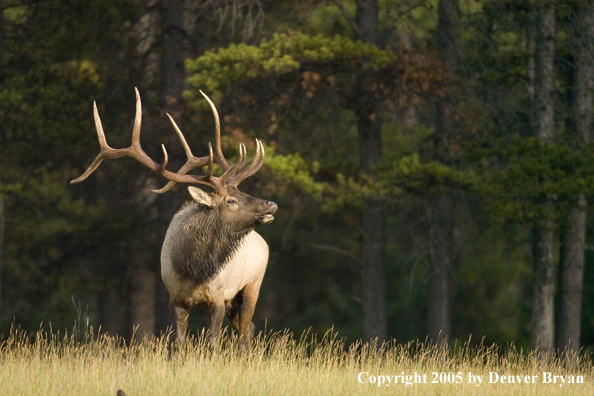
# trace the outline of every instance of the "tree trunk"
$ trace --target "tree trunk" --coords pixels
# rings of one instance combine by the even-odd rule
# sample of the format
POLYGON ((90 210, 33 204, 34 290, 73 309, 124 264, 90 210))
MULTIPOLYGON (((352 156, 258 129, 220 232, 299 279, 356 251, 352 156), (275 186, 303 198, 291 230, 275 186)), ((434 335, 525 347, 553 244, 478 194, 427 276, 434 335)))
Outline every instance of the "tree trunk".
MULTIPOLYGON (((527 70, 526 74, 527 82, 527 89, 529 97, 530 103, 534 105, 534 91, 535 69, 536 36, 535 23, 530 19, 526 26, 526 60, 527 70)), ((533 123, 532 118, 534 114, 534 110, 531 110, 530 114, 531 118, 531 123, 533 123)), ((531 7, 530 3, 525 5, 528 7, 531 7)))
POLYGON ((2 298, 2 286, 3 282, 2 278, 3 262, 2 257, 3 259, 3 248, 4 238, 5 216, 5 206, 4 199, 0 193, 0 313, 3 305, 1 304, 2 298))
MULTIPOLYGON (((0 193, 0 314, 2 311, 2 307, 1 303, 2 299, 2 275, 3 263, 2 259, 3 255, 4 231, 5 221, 5 206, 4 199, 0 193)), ((3 53, 4 45, 3 37, 4 39, 4 25, 3 12, 0 12, 0 65, 2 65, 3 53)), ((3 5, 3 0, 0 0, 0 10, 4 10, 3 5)), ((0 183, 1 186, 1 180, 0 183)))
MULTIPOLYGON (((439 196, 429 199, 430 243, 430 258, 428 280, 428 294, 427 333, 430 341, 437 343, 444 341, 451 334, 450 301, 450 282, 453 259, 453 213, 454 202, 452 198, 447 196, 439 196)), ((437 40, 440 60, 454 71, 458 63, 457 45, 459 32, 458 21, 458 0, 440 0, 438 8, 438 17, 437 40)), ((449 141, 455 134, 455 124, 450 112, 455 105, 455 99, 450 94, 436 102, 436 107, 434 141, 435 153, 436 158, 446 162, 450 160, 449 141)))
MULTIPOLYGON (((584 264, 584 252, 586 240, 586 207, 587 203, 584 196, 580 194, 577 207, 571 210, 566 219, 562 234, 559 280, 558 302, 556 323, 557 329, 555 346, 559 351, 576 352, 580 349, 581 312, 584 264)), ((578 145, 592 143, 592 93, 594 70, 594 60, 592 56, 594 49, 594 2, 590 0, 574 8, 571 37, 573 42, 572 49, 575 65, 572 101, 573 124, 578 145)))
POLYGON ((548 351, 553 347, 554 327, 554 303, 555 281, 554 273, 555 269, 554 260, 554 225, 552 220, 547 219, 541 221, 539 226, 535 227, 533 231, 533 299, 531 333, 532 341, 532 347, 537 348, 541 351, 548 351))
MULTIPOLYGON (((386 298, 386 287, 384 253, 384 222, 382 205, 379 200, 369 199, 365 202, 361 215, 361 253, 362 265, 361 269, 362 335, 363 340, 369 340, 376 339, 381 342, 387 339, 386 298)), ((381 125, 377 100, 371 90, 372 72, 361 70, 358 75, 355 88, 357 101, 355 106, 359 140, 359 154, 360 170, 367 174, 373 174, 373 167, 381 158, 381 125)), ((356 21, 361 41, 372 44, 377 44, 377 35, 378 9, 377 0, 357 0, 357 12, 356 21)))
POLYGON ((555 32, 555 11, 551 4, 545 3, 538 8, 536 47, 535 62, 534 113, 534 123, 533 128, 536 136, 540 139, 543 144, 553 144, 555 140, 554 107, 554 96, 555 92, 554 83, 555 32))
POLYGON ((356 23, 359 30, 360 39, 364 42, 375 45, 377 45, 378 21, 378 4, 377 0, 356 0, 356 23))
POLYGON ((175 120, 181 117, 184 108, 183 105, 182 93, 184 88, 185 74, 185 66, 184 35, 183 16, 184 4, 183 0, 162 0, 161 7, 162 52, 161 68, 163 83, 163 102, 166 110, 175 120))
POLYGON ((113 337, 120 334, 120 298, 114 291, 107 289, 99 294, 99 313, 101 329, 101 333, 106 334, 113 337))
MULTIPOLYGON (((2 62, 2 57, 4 46, 4 22, 3 13, 4 12, 0 13, 0 65, 2 65, 1 60, 2 62)), ((4 0, 0 0, 0 10, 4 10, 3 1, 4 0)))
POLYGON ((441 61, 450 65, 452 69, 456 69, 458 65, 458 49, 459 25, 458 21, 459 17, 459 0, 440 0, 438 8, 437 42, 439 55, 441 61))
POLYGON ((559 284, 559 293, 556 323, 556 348, 561 351, 578 352, 580 348, 580 335, 581 313, 584 260, 584 251, 586 235, 586 214, 585 210, 586 200, 582 194, 578 207, 572 209, 567 217, 562 233, 559 284))
POLYGON ((581 6, 576 7, 572 35, 573 44, 572 49, 575 65, 572 104, 573 122, 578 140, 583 144, 591 144, 594 140, 593 131, 591 127, 592 117, 592 90, 594 86, 594 54, 594 2, 589 0, 581 6))
POLYGON ((450 316, 450 282, 452 266, 453 246, 453 198, 445 196, 441 196, 430 200, 429 214, 430 224, 430 262, 428 284, 428 338, 430 342, 438 344, 446 340, 451 333, 450 316))
MULTIPOLYGON (((184 4, 183 0, 162 0, 160 12, 161 30, 162 34, 161 41, 162 54, 161 63, 162 87, 161 99, 163 110, 159 125, 162 130, 160 134, 163 138, 171 159, 171 168, 179 168, 184 163, 178 163, 185 158, 177 137, 169 120, 165 115, 166 113, 172 116, 179 127, 183 130, 183 115, 185 106, 182 95, 185 81, 185 68, 184 61, 186 57, 184 42, 184 31, 183 20, 184 4)), ((158 201, 159 209, 159 217, 158 221, 160 241, 163 240, 167 229, 174 215, 180 208, 183 200, 181 192, 172 191, 160 197, 158 201)), ((157 288, 156 321, 156 331, 161 332, 166 331, 168 327, 173 326, 173 320, 169 306, 169 294, 162 281, 158 279, 157 288)))
POLYGON ((361 299, 362 305, 362 336, 364 340, 371 340, 376 339, 381 342, 387 339, 387 328, 386 279, 386 273, 384 261, 384 244, 383 229, 384 225, 383 212, 380 201, 370 199, 365 202, 363 210, 361 223, 362 231, 362 241, 361 250, 362 266, 361 271, 362 293, 361 299))
POLYGON ((129 274, 130 312, 130 321, 133 331, 132 337, 128 337, 136 341, 140 341, 144 338, 153 336, 155 333, 155 313, 156 291, 156 275, 153 269, 147 267, 147 263, 151 262, 151 258, 143 252, 137 251, 134 264, 129 274))
MULTIPOLYGON (((554 289, 555 285, 554 270, 554 222, 546 218, 540 220, 533 232, 533 273, 534 283, 532 317, 532 346, 543 351, 549 351, 553 346, 554 338, 554 289)), ((545 3, 539 7, 537 17, 537 30, 535 63, 534 110, 533 125, 534 133, 543 144, 553 144, 555 139, 554 110, 554 67, 555 45, 555 11, 551 4, 545 3)), ((553 197, 547 197, 542 205, 553 207, 553 197)))

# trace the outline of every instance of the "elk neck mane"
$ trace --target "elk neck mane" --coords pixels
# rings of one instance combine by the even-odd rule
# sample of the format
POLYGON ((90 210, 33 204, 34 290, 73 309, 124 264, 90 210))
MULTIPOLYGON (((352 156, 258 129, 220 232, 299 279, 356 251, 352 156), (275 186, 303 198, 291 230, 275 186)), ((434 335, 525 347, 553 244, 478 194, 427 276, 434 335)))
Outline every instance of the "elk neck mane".
POLYGON ((201 283, 206 282, 216 276, 226 265, 241 245, 243 239, 254 228, 249 228, 245 231, 235 232, 230 229, 229 224, 225 224, 216 210, 207 208, 192 201, 187 201, 177 214, 187 216, 180 239, 178 248, 173 252, 174 258, 173 263, 175 271, 182 276, 191 278, 201 283))

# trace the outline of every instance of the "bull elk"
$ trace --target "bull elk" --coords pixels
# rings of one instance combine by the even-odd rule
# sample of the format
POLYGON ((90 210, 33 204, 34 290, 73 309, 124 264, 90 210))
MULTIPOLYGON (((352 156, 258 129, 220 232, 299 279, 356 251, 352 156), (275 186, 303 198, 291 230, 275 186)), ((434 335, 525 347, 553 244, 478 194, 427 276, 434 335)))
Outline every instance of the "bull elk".
POLYGON ((173 218, 166 233, 161 252, 161 274, 170 296, 170 305, 174 320, 177 341, 183 343, 185 339, 189 307, 200 305, 209 306, 210 316, 211 342, 216 342, 225 315, 237 330, 242 349, 253 336, 255 326, 251 321, 268 260, 269 251, 266 242, 254 229, 257 225, 270 223, 277 208, 276 203, 252 197, 238 190, 239 183, 257 172, 263 164, 265 153, 262 143, 256 139, 256 153, 252 162, 246 165, 246 149, 243 144, 239 144, 239 157, 235 165, 229 165, 224 157, 221 149, 219 116, 214 105, 205 94, 201 92, 210 105, 215 119, 215 148, 209 143, 209 155, 202 157, 194 157, 182 133, 172 118, 168 115, 186 153, 187 161, 177 172, 167 171, 168 155, 163 144, 164 160, 162 164, 155 163, 142 149, 140 143, 140 134, 142 114, 140 96, 136 89, 136 111, 131 144, 128 148, 113 149, 107 143, 95 102, 94 117, 101 150, 98 156, 84 173, 70 184, 80 183, 97 169, 103 160, 129 156, 170 181, 162 188, 152 192, 165 193, 177 183, 206 185, 214 190, 209 193, 192 186, 187 187, 193 200, 185 203, 173 218), (213 175, 214 162, 223 169, 223 173, 219 178, 213 175), (205 175, 188 174, 191 170, 206 166, 205 175))

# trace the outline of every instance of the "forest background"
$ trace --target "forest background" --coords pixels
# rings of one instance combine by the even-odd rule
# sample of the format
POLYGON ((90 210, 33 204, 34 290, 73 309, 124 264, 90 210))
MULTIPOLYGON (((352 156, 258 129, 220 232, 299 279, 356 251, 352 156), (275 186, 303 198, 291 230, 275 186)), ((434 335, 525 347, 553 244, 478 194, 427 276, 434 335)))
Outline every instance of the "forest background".
MULTIPOLYGON (((592 241, 593 156, 592 95, 594 68, 594 1, 485 0, 375 0, 297 1, 231 0, 0 0, 0 333, 6 335, 13 324, 33 333, 41 326, 70 329, 75 321, 86 320, 101 331, 129 338, 161 333, 171 325, 167 294, 159 274, 159 251, 169 220, 189 195, 181 185, 163 196, 149 192, 163 181, 130 159, 105 162, 84 184, 69 185, 91 162, 99 150, 91 109, 95 100, 111 147, 129 146, 134 115, 134 87, 138 87, 143 101, 142 145, 152 158, 161 159, 160 144, 167 145, 172 170, 186 158, 165 113, 176 119, 197 156, 202 155, 215 134, 212 116, 198 89, 212 97, 221 114, 225 156, 236 159, 239 141, 253 154, 255 137, 267 145, 264 168, 242 184, 242 190, 280 205, 274 223, 257 229, 270 244, 271 256, 254 318, 257 329, 324 332, 331 327, 349 343, 358 339, 451 341, 457 339, 543 348, 591 349, 594 345, 594 259, 592 241)), ((197 331, 207 322, 194 313, 190 328, 197 331)))

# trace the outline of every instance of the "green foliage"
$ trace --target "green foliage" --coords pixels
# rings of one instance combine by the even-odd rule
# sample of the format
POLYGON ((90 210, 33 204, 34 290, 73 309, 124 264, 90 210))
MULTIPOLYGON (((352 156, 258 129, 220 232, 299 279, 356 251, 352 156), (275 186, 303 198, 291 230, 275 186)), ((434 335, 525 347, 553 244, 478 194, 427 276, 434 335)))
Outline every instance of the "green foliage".
POLYGON ((45 317, 51 317, 56 326, 63 326, 71 323, 74 310, 70 299, 73 294, 83 294, 87 292, 83 286, 94 278, 80 268, 80 249, 89 244, 81 239, 91 234, 95 225, 105 216, 106 208, 101 204, 93 205, 72 196, 73 192, 65 181, 73 176, 73 170, 43 167, 22 178, 18 190, 9 192, 7 206, 8 225, 6 234, 3 279, 4 284, 14 286, 3 290, 3 307, 0 318, 1 323, 9 323, 15 320, 27 328, 36 328, 45 317), (81 235, 80 239, 74 235, 81 235), (78 269, 73 272, 73 267, 78 269))
POLYGON ((476 153, 480 159, 480 173, 483 180, 481 191, 487 205, 497 220, 512 219, 523 222, 531 222, 546 216, 560 220, 566 216, 568 210, 574 207, 580 194, 588 196, 594 192, 594 160, 590 147, 585 146, 577 150, 565 144, 544 145, 536 138, 523 138, 515 136, 510 139, 495 140, 488 149, 479 149, 476 153), (553 198, 556 204, 553 208, 544 204, 547 198, 553 198))
POLYGON ((326 184, 324 201, 326 210, 335 210, 346 205, 360 207, 365 199, 374 197, 387 199, 405 194, 418 196, 448 195, 457 190, 481 197, 496 220, 514 219, 521 222, 529 222, 539 219, 544 215, 562 219, 576 203, 580 193, 588 196, 594 193, 594 163, 589 146, 577 151, 564 144, 542 145, 537 138, 521 138, 516 136, 512 139, 495 141, 490 149, 482 149, 472 154, 480 159, 475 170, 459 170, 452 166, 435 161, 422 162, 418 153, 393 159, 384 158, 373 176, 345 177, 342 173, 337 173, 336 184, 326 184), (547 197, 554 197, 555 203, 554 211, 544 203, 547 197))
POLYGON ((327 189, 328 195, 324 203, 324 209, 328 211, 335 211, 347 206, 360 208, 363 204, 365 199, 369 198, 376 195, 373 184, 373 178, 366 175, 360 175, 358 178, 354 177, 346 177, 341 173, 336 174, 336 185, 328 184, 327 189))
POLYGON ((346 177, 339 173, 336 179, 336 185, 327 185, 328 196, 324 206, 328 210, 335 210, 344 206, 351 206, 360 207, 366 198, 374 198, 391 199, 403 195, 426 197, 443 194, 448 195, 456 190, 474 193, 480 190, 482 183, 481 179, 472 171, 461 171, 436 161, 422 162, 417 152, 407 156, 391 159, 384 158, 381 164, 377 166, 374 176, 361 174, 357 177, 346 177))
MULTIPOLYGON (((197 59, 186 61, 186 68, 192 75, 189 80, 191 85, 198 88, 204 88, 211 92, 215 98, 232 83, 248 79, 265 78, 281 75, 299 70, 305 64, 322 64, 333 63, 342 68, 354 70, 359 67, 366 69, 377 70, 385 67, 396 59, 392 52, 379 49, 375 46, 355 41, 343 36, 335 36, 331 38, 320 35, 312 36, 297 32, 293 32, 289 34, 275 34, 272 40, 262 40, 259 46, 243 44, 233 44, 228 47, 219 49, 215 52, 207 52, 197 59)), ((186 93, 187 99, 192 100, 199 98, 194 90, 186 93)))
POLYGON ((87 259, 95 244, 111 232, 100 223, 107 216, 101 195, 89 188, 86 194, 74 195, 78 191, 68 186, 68 181, 79 174, 76 165, 88 161, 91 149, 96 155, 97 146, 92 115, 92 99, 99 97, 109 88, 110 76, 107 71, 116 65, 113 60, 121 49, 121 40, 138 7, 134 1, 114 0, 100 2, 83 0, 26 2, 18 1, 4 1, 0 63, 0 166, 0 194, 6 203, 6 221, 4 243, 0 321, 0 332, 7 330, 11 322, 16 321, 28 330, 38 328, 40 322, 51 318, 56 327, 71 324, 74 311, 72 296, 88 296, 99 282, 101 268, 95 255, 94 260, 87 259))
POLYGON ((270 147, 266 147, 266 168, 270 170, 273 176, 282 184, 292 184, 296 186, 312 196, 315 200, 321 200, 324 189, 324 184, 314 181, 314 176, 319 167, 318 163, 314 162, 310 164, 298 153, 293 153, 285 155, 277 154, 270 147))
POLYGON ((452 189, 456 189, 471 192, 475 191, 480 184, 479 178, 471 171, 463 171, 436 161, 422 162, 417 152, 393 161, 384 161, 378 171, 381 178, 377 183, 376 188, 380 196, 397 195, 404 191, 413 194, 423 196, 450 194, 452 189))
POLYGON ((23 187, 22 182, 17 182, 15 183, 10 183, 0 184, 0 198, 4 198, 9 195, 12 194, 19 194, 22 190, 23 187))

